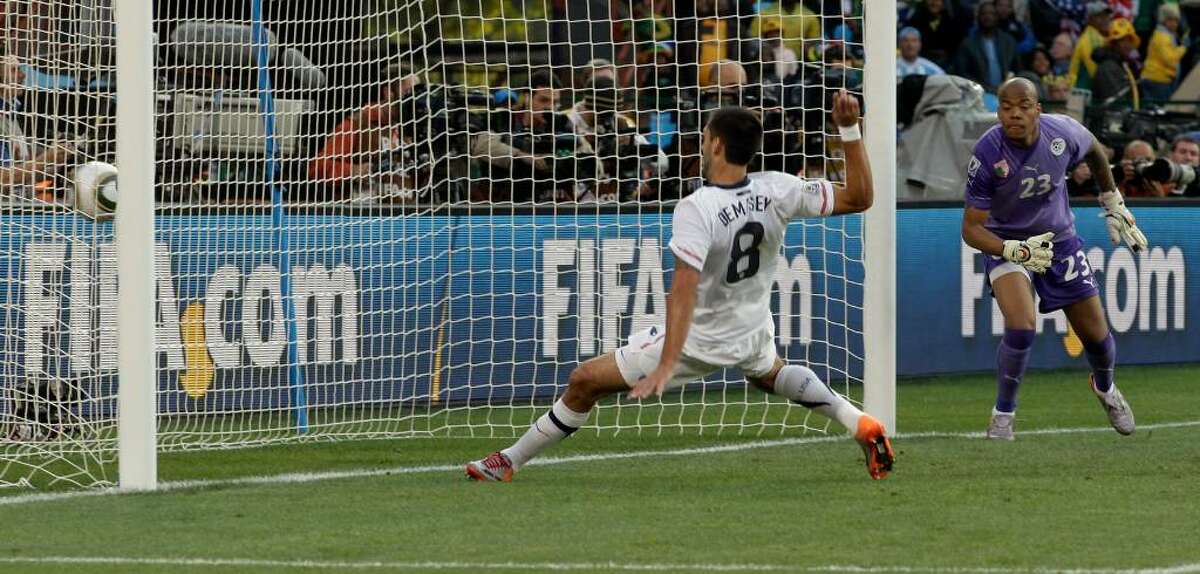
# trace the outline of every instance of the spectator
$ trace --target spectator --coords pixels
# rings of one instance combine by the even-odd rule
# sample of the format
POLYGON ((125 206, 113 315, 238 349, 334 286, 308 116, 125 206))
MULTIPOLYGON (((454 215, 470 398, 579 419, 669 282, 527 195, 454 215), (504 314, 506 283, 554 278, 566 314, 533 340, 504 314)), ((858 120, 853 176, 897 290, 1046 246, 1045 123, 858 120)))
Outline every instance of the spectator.
MULTIPOLYGON (((1166 5, 1173 5, 1177 6, 1179 0, 1137 0, 1132 3, 1133 11, 1129 14, 1115 14, 1130 18, 1139 37, 1145 42, 1149 40, 1152 32, 1161 22, 1159 9, 1166 5)), ((1119 0, 1113 7, 1121 5, 1130 0, 1119 0)))
POLYGON ((657 43, 674 41, 674 27, 673 7, 671 0, 642 0, 633 6, 633 15, 634 23, 633 32, 635 45, 640 52, 657 43))
POLYGON ((1085 20, 1086 0, 1027 0, 1028 17, 1022 20, 1029 23, 1036 39, 1042 43, 1051 43, 1056 35, 1060 33, 1067 33, 1073 38, 1080 33, 1080 23, 1085 20))
POLYGON ((714 87, 724 89, 731 89, 738 88, 748 82, 747 74, 744 68, 737 62, 730 60, 722 60, 712 64, 707 77, 711 80, 705 87, 714 87))
POLYGON ((699 74, 698 81, 701 86, 708 85, 711 81, 708 74, 712 64, 728 57, 731 43, 731 19, 718 17, 718 0, 697 0, 696 5, 697 24, 696 30, 698 45, 697 63, 699 67, 699 74))
POLYGON ((1093 58, 1093 54, 1096 49, 1103 47, 1106 43, 1112 21, 1112 11, 1106 2, 1096 1, 1087 4, 1087 25, 1077 42, 1071 61, 1068 74, 1073 86, 1082 89, 1092 89, 1092 79, 1096 72, 1097 65, 1093 58))
POLYGON ((1140 64, 1136 50, 1141 41, 1127 19, 1114 19, 1110 28, 1107 47, 1098 49, 1092 54, 1097 66, 1092 89, 1093 105, 1106 106, 1118 101, 1129 101, 1133 109, 1140 109, 1140 95, 1137 82, 1140 70, 1140 64))
MULTIPOLYGON (((26 136, 18 114, 21 108, 21 98, 24 93, 25 73, 18 58, 13 55, 0 56, 0 184, 8 188, 3 193, 10 195, 31 194, 39 180, 46 180, 63 168, 76 153, 73 144, 51 146, 35 153, 35 147, 26 136)), ((53 197, 42 197, 41 199, 51 201, 53 197)))
POLYGON ((617 69, 613 63, 609 60, 604 58, 594 58, 585 65, 578 68, 573 80, 573 88, 577 90, 582 90, 591 84, 594 78, 601 77, 610 79, 615 83, 619 83, 617 69))
POLYGON ((599 183, 594 189, 577 188, 575 199, 579 201, 615 201, 621 199, 654 199, 657 189, 651 182, 667 170, 670 161, 662 150, 652 146, 643 135, 636 133, 637 125, 635 120, 620 110, 622 99, 615 83, 606 78, 595 78, 584 94, 584 98, 566 113, 576 134, 581 135, 600 160, 599 183))
POLYGON ((1022 55, 1027 55, 1033 50, 1037 43, 1035 36, 1028 25, 1017 19, 1014 9, 1013 0, 995 0, 995 4, 999 28, 1009 33, 1016 40, 1018 52, 1022 55))
POLYGON ((1038 87, 1040 99, 1057 102, 1065 101, 1069 93, 1069 84, 1067 76, 1055 74, 1049 51, 1041 46, 1037 46, 1026 58, 1025 71, 1021 74, 1035 83, 1038 87))
POLYGON ((997 87, 1011 74, 1020 69, 1015 40, 1006 32, 999 29, 996 9, 993 0, 982 0, 977 6, 977 26, 958 49, 952 68, 956 74, 978 82, 987 92, 994 93, 997 87))
MULTIPOLYGON (((1182 165, 1188 165, 1200 171, 1200 140, 1190 135, 1179 135, 1173 141, 1169 158, 1171 162, 1182 165)), ((1169 183, 1162 184, 1165 192, 1169 194, 1192 197, 1200 196, 1200 185, 1194 182, 1186 188, 1178 188, 1175 184, 1169 183)))
MULTIPOLYGON (((558 112, 560 86, 555 77, 547 71, 539 71, 530 75, 528 89, 519 90, 518 100, 511 121, 496 120, 499 131, 485 131, 474 136, 471 142, 471 155, 489 164, 486 178, 489 183, 486 196, 475 194, 477 200, 527 202, 532 200, 545 201, 572 197, 569 183, 559 185, 555 181, 551 159, 559 149, 560 142, 555 141, 555 134, 572 134, 572 126, 566 117, 558 112), (550 138, 537 138, 545 134, 550 138)), ((565 151, 573 152, 578 151, 573 146, 565 151)))
POLYGON ((403 177, 391 170, 391 156, 400 150, 402 142, 399 131, 401 103, 402 97, 412 91, 419 81, 415 75, 403 76, 395 65, 387 71, 387 76, 376 99, 349 116, 337 125, 318 153, 310 162, 308 168, 310 178, 316 181, 340 184, 363 183, 370 187, 380 184, 385 187, 402 184, 403 177))
POLYGON ((1080 161, 1075 167, 1068 176, 1067 185, 1067 189, 1069 197, 1095 197, 1099 196, 1100 192, 1098 184, 1092 176, 1088 163, 1080 161))
POLYGON ((769 19, 762 22, 761 30, 762 36, 760 52, 760 58, 764 67, 762 75, 765 82, 779 83, 796 73, 799 69, 798 54, 784 43, 781 34, 781 25, 777 20, 769 19))
POLYGON ((924 0, 915 10, 908 24, 921 34, 924 56, 944 68, 951 62, 951 56, 963 39, 965 26, 956 16, 944 0, 924 0))
POLYGON ((1151 37, 1146 61, 1141 80, 1141 88, 1145 98, 1162 101, 1169 100, 1176 86, 1180 62, 1187 50, 1187 46, 1181 41, 1180 34, 1181 19, 1179 8, 1176 4, 1162 4, 1158 11, 1158 25, 1151 37))
POLYGON ((660 42, 651 45, 640 51, 637 56, 638 64, 637 68, 636 85, 639 89, 650 88, 672 88, 676 86, 674 58, 674 50, 669 42, 660 42))
MULTIPOLYGON (((1119 165, 1120 169, 1114 171, 1114 176, 1120 175, 1117 182, 1124 197, 1165 197, 1165 191, 1161 184, 1147 179, 1138 173, 1141 169, 1153 162, 1155 158, 1154 150, 1148 142, 1141 140, 1133 140, 1126 145, 1119 165)), ((1129 29, 1132 33, 1132 24, 1129 29)))
POLYGON ((1069 73, 1071 60, 1075 45, 1075 41, 1071 34, 1065 32, 1057 34, 1054 38, 1049 51, 1053 73, 1058 76, 1064 76, 1069 80, 1069 73))
POLYGON ((804 5, 800 0, 784 0, 763 9, 752 21, 750 32, 753 36, 764 36, 769 25, 781 31, 780 35, 783 45, 797 55, 804 56, 806 60, 813 60, 811 50, 821 38, 822 18, 804 5))
POLYGON ((945 73, 938 65, 920 55, 922 45, 920 32, 912 27, 906 27, 899 32, 899 57, 896 62, 897 66, 897 82, 907 76, 914 75, 932 76, 941 75, 945 73))

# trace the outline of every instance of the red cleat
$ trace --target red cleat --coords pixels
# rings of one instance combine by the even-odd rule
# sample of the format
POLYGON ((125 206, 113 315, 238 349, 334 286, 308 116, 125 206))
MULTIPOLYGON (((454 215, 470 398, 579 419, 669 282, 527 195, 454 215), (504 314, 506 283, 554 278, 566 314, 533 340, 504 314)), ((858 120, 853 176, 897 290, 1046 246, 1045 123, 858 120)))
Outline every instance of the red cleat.
POLYGON ((886 435, 886 431, 882 423, 869 415, 864 414, 859 420, 857 430, 854 435, 855 439, 863 448, 868 472, 872 478, 878 480, 886 477, 893 467, 895 457, 891 443, 886 435))
POLYGON ((510 460, 498 450, 481 460, 469 462, 466 466, 466 474, 471 480, 482 481, 511 482, 514 471, 510 460))

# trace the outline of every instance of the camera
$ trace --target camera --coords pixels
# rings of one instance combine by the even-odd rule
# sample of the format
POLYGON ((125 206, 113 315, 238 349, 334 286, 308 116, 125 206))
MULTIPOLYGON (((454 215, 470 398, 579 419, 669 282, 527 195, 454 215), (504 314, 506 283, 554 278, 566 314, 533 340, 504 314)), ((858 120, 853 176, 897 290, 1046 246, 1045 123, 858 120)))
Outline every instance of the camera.
MULTIPOLYGON (((1132 161, 1132 166, 1134 175, 1131 181, 1135 181, 1141 179, 1154 179, 1146 177, 1146 170, 1150 168, 1156 161, 1146 158, 1140 158, 1132 161)), ((1115 183, 1120 184, 1125 182, 1126 180, 1124 167, 1120 163, 1111 165, 1112 176, 1115 183)))
POLYGON ((1149 180, 1164 183, 1170 183, 1181 188, 1187 187, 1196 181, 1196 167, 1188 165, 1175 163, 1165 158, 1159 158, 1143 168, 1140 174, 1149 180))

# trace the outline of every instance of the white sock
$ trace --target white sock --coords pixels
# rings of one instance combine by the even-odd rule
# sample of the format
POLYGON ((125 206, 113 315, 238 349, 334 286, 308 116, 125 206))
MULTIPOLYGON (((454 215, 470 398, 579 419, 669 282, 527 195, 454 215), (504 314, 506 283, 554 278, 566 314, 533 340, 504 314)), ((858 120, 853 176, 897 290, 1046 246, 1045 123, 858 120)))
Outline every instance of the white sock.
POLYGON ((845 398, 835 392, 826 384, 809 368, 797 365, 787 365, 780 370, 775 379, 774 392, 779 395, 824 415, 838 422, 852 433, 857 431, 859 418, 864 414, 845 398))
POLYGON ((547 448, 561 441, 587 422, 590 412, 579 413, 572 410, 565 405, 561 398, 553 404, 552 408, 536 420, 521 438, 510 447, 501 451, 510 461, 516 470, 547 448))

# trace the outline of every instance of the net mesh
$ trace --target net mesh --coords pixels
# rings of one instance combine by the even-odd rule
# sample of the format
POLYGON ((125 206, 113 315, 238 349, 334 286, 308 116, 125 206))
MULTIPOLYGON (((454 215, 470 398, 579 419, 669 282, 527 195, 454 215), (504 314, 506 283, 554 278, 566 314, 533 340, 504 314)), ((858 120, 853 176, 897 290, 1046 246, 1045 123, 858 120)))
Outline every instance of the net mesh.
MULTIPOLYGON (((701 183, 699 136, 708 111, 734 103, 760 110, 767 133, 755 168, 840 180, 841 160, 828 110, 836 89, 862 93, 862 2, 793 3, 533 0, 388 0, 323 3, 271 1, 198 3, 156 2, 156 141, 156 246, 160 451, 239 447, 290 441, 415 436, 515 436, 561 393, 575 364, 622 345, 631 332, 662 321, 673 262, 668 249, 671 205, 701 183)), ((113 163, 114 29, 108 2, 31 0, 5 18, 4 175, 0 279, 4 309, 0 458, 0 485, 111 482, 115 455, 116 253, 103 208, 78 203, 74 167, 90 161, 113 163), (54 146, 78 148, 53 161, 21 163, 54 146)), ((843 393, 862 380, 862 219, 854 216, 794 222, 789 230, 773 300, 781 355, 809 365, 843 393)), ((660 403, 603 402, 584 432, 792 433, 827 429, 827 421, 746 386, 736 372, 724 372, 671 394, 660 403)))

